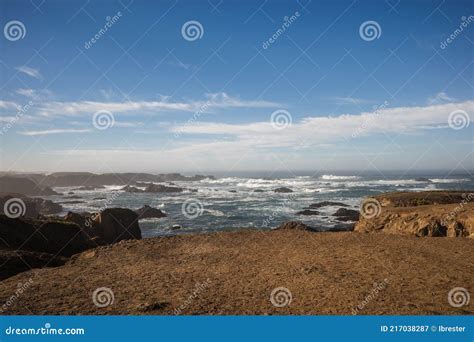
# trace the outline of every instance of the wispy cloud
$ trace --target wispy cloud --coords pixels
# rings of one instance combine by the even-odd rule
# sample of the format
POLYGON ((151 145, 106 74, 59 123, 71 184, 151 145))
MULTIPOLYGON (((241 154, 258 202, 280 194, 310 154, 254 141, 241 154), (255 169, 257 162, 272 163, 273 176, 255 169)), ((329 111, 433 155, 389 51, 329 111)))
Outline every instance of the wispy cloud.
POLYGON ((331 101, 339 105, 344 105, 351 104, 353 105, 370 104, 375 102, 370 100, 360 98, 348 97, 333 97, 332 96, 331 101))
POLYGON ((0 109, 9 110, 11 109, 18 110, 20 109, 20 105, 17 104, 17 103, 9 101, 6 101, 0 100, 0 109))
POLYGON ((16 90, 16 94, 24 96, 35 100, 45 99, 48 98, 52 96, 52 92, 46 89, 36 90, 37 89, 21 88, 16 90))
POLYGON ((44 78, 43 77, 38 69, 33 68, 26 66, 20 66, 15 68, 18 71, 29 76, 40 80, 44 78))
POLYGON ((19 132, 19 134, 29 136, 47 135, 56 134, 64 134, 83 133, 87 133, 92 131, 89 129, 52 129, 50 130, 30 131, 25 131, 19 132))
POLYGON ((435 95, 431 97, 428 98, 427 102, 429 105, 438 104, 449 102, 453 102, 457 100, 456 99, 447 95, 445 92, 440 92, 435 95))
POLYGON ((83 101, 77 102, 49 102, 42 104, 39 111, 42 116, 70 116, 79 115, 85 113, 94 113, 100 110, 106 110, 115 114, 122 113, 128 113, 145 112, 156 113, 165 110, 169 110, 189 112, 194 112, 199 110, 204 106, 209 109, 216 108, 222 109, 231 108, 274 108, 282 106, 278 103, 260 100, 244 100, 237 97, 232 97, 225 93, 217 93, 213 94, 206 94, 206 100, 183 102, 172 102, 165 99, 158 101, 138 101, 116 102, 83 101))

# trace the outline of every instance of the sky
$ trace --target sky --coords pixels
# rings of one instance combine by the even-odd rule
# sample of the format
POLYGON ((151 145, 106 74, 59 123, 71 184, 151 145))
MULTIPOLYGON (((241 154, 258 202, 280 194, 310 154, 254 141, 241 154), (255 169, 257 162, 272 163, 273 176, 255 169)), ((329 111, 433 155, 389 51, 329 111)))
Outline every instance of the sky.
POLYGON ((112 172, 225 172, 261 170, 298 171, 332 170, 336 171, 441 170, 448 172, 474 172, 473 144, 474 86, 473 70, 474 16, 473 1, 244 1, 149 1, 127 0, 116 1, 2 0, 0 4, 0 23, 3 28, 0 38, 0 112, 1 170, 22 172, 87 171, 99 173, 112 172))

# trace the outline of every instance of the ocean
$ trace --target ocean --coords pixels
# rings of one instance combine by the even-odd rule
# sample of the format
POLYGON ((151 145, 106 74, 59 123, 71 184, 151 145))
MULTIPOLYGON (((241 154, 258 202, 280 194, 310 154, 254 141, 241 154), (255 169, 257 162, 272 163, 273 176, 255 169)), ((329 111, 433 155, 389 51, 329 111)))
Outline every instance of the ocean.
POLYGON ((363 198, 370 195, 393 191, 456 190, 474 190, 474 179, 468 174, 452 174, 448 176, 439 173, 410 175, 393 172, 388 177, 385 171, 383 175, 348 173, 344 174, 296 175, 278 175, 264 176, 263 174, 223 176, 194 182, 172 182, 173 186, 187 188, 181 193, 130 193, 119 190, 124 186, 109 186, 94 190, 74 190, 78 187, 55 187, 54 190, 62 194, 46 197, 56 202, 70 201, 68 193, 72 191, 81 203, 63 204, 65 211, 82 212, 96 212, 108 207, 121 207, 135 210, 145 205, 161 209, 168 217, 139 220, 143 237, 148 237, 198 232, 206 232, 252 228, 271 229, 286 221, 299 220, 321 231, 327 230, 342 225, 333 215, 339 206, 328 206, 317 209, 320 215, 312 216, 295 215, 310 204, 325 201, 337 201, 349 205, 349 209, 358 209, 363 198), (293 192, 289 193, 277 193, 272 190, 280 187, 290 188, 293 192), (180 229, 173 229, 173 225, 179 225, 180 229), (106 199, 95 199, 102 196, 106 199))

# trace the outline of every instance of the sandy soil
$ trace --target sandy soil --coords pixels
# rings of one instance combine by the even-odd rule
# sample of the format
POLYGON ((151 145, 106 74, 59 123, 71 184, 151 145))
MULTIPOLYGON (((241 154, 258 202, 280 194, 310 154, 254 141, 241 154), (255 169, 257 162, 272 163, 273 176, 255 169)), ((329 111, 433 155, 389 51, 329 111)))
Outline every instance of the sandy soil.
MULTIPOLYGON (((448 303, 448 292, 455 287, 465 287, 474 297, 474 240, 467 238, 421 238, 382 234, 367 234, 351 232, 323 233, 289 230, 268 231, 252 231, 230 232, 146 239, 139 241, 123 241, 117 244, 90 250, 75 256, 65 266, 28 271, 0 282, 0 303, 10 302, 2 307, 5 314, 259 314, 383 314, 474 314, 474 302, 456 309, 448 303), (112 290, 115 299, 108 306, 99 307, 93 303, 93 292, 102 286, 112 290), (292 302, 285 301, 288 296, 276 296, 274 301, 287 306, 277 307, 270 300, 272 289, 283 287, 291 292, 292 302), (21 294, 15 293, 20 283, 24 286, 21 294)), ((106 295, 96 301, 107 304, 106 295)))

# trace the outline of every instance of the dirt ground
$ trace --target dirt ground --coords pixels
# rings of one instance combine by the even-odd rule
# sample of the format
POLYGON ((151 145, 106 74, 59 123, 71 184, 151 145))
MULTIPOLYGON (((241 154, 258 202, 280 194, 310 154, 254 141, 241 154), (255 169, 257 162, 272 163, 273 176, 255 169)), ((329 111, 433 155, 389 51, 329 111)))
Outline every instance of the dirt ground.
POLYGON ((325 233, 291 230, 268 231, 246 231, 188 235, 121 242, 115 245, 98 248, 76 255, 64 266, 27 271, 0 282, 0 309, 6 314, 136 314, 163 315, 183 314, 202 315, 254 314, 258 315, 381 314, 474 314, 473 299, 468 305, 453 307, 448 300, 448 293, 454 288, 464 288, 474 296, 474 238, 421 238, 383 234, 367 234, 351 232, 325 233))

